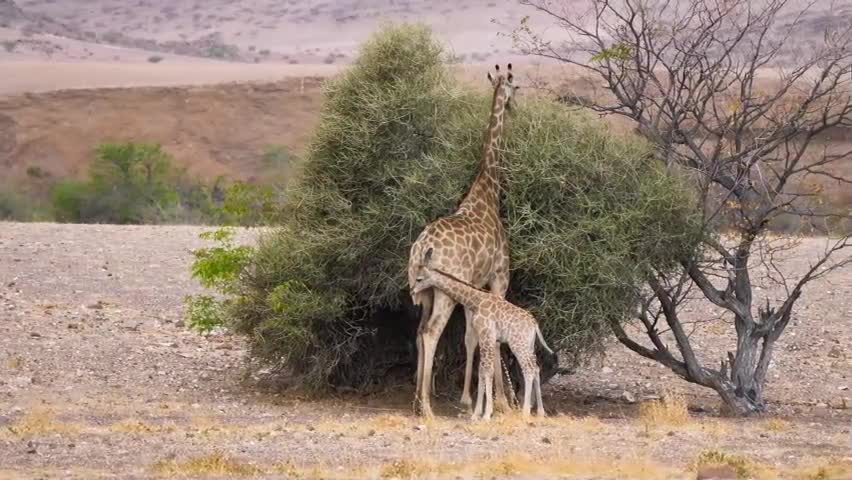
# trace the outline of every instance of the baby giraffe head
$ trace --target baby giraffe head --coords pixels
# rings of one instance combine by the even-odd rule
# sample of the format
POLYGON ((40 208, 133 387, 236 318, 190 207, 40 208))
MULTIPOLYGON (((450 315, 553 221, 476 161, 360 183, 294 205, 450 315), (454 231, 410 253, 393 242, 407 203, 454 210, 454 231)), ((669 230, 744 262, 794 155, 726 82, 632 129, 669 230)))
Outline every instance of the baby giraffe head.
POLYGON ((414 284, 412 288, 412 293, 416 294, 426 289, 434 286, 434 276, 436 275, 435 271, 431 268, 433 248, 429 248, 424 255, 423 259, 417 272, 414 284))

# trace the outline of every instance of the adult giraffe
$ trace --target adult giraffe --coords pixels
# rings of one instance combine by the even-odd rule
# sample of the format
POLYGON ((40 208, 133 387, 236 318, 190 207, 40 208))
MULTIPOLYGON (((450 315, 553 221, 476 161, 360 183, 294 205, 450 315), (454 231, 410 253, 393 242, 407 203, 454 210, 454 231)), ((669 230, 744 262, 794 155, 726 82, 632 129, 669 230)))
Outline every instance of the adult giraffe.
MULTIPOLYGON (((438 219, 426 226, 412 246, 408 266, 409 288, 414 289, 417 273, 423 264, 425 252, 431 249, 433 266, 477 287, 487 287, 492 293, 504 298, 509 284, 509 250, 505 231, 500 216, 500 179, 498 145, 502 136, 505 111, 511 108, 511 100, 517 87, 513 85, 513 75, 509 63, 506 75, 501 74, 497 64, 495 75, 487 74, 494 89, 491 112, 478 173, 466 196, 455 213, 438 219)), ((439 290, 431 288, 412 295, 413 303, 422 307, 421 319, 417 335, 418 363, 416 381, 416 399, 420 400, 421 414, 432 417, 430 401, 434 355, 440 337, 456 304, 452 298, 439 290)), ((461 404, 471 406, 471 382, 473 358, 478 340, 471 323, 472 313, 465 309, 466 326, 465 335, 466 359, 464 385, 461 404)), ((509 409, 503 390, 501 358, 496 355, 494 373, 495 393, 499 407, 509 409)))

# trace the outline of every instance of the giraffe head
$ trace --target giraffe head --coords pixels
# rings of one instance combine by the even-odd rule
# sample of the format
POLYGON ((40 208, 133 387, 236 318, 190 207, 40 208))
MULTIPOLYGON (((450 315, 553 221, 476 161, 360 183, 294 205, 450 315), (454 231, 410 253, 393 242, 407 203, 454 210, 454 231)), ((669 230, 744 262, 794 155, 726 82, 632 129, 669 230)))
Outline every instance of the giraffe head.
POLYGON ((433 248, 429 248, 425 253, 422 261, 418 269, 414 284, 412 287, 412 293, 415 294, 434 286, 433 278, 434 272, 431 268, 432 264, 432 258, 433 248))
POLYGON ((512 71, 512 66, 510 62, 507 66, 507 72, 505 76, 501 73, 499 64, 495 66, 495 74, 488 72, 487 77, 493 88, 495 88, 495 95, 500 92, 505 98, 505 106, 507 110, 511 110, 512 101, 515 93, 520 87, 513 83, 514 77, 512 71), (497 88, 501 90, 498 93, 497 88))

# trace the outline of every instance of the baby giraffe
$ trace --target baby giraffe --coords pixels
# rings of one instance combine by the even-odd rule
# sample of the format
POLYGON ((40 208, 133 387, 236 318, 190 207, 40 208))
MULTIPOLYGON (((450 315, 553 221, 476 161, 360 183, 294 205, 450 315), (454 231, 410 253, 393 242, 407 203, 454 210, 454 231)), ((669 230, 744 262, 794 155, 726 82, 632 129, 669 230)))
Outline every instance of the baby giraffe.
POLYGON ((507 343, 520 364, 524 378, 524 400, 522 410, 523 416, 529 416, 531 408, 531 392, 535 389, 538 416, 544 416, 544 410, 542 401, 539 370, 535 354, 535 342, 537 337, 548 352, 553 353, 544 340, 537 322, 531 313, 487 291, 481 290, 447 273, 431 267, 432 255, 433 251, 430 247, 425 253, 411 293, 417 293, 428 288, 437 288, 468 309, 472 316, 471 324, 479 340, 480 356, 477 397, 472 419, 479 417, 485 420, 490 419, 493 411, 492 383, 495 356, 499 354, 497 341, 507 343))

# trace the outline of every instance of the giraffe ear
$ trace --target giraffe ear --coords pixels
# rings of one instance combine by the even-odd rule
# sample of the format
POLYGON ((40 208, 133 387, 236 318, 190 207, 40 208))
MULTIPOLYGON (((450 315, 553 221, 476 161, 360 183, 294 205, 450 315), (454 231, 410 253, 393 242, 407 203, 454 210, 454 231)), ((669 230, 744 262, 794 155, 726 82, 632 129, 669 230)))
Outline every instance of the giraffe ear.
POLYGON ((487 74, 487 78, 490 82, 494 82, 492 81, 494 80, 492 75, 489 71, 487 74))
POLYGON ((423 259, 425 264, 427 265, 431 263, 432 254, 434 249, 430 247, 425 253, 423 259))
POLYGON ((499 72, 500 69, 499 64, 495 64, 495 70, 499 72))
POLYGON ((513 79, 513 75, 510 71, 507 76, 507 79, 510 83, 513 79))
POLYGON ((512 65, 510 62, 507 66, 507 68, 510 72, 512 69, 512 65))

